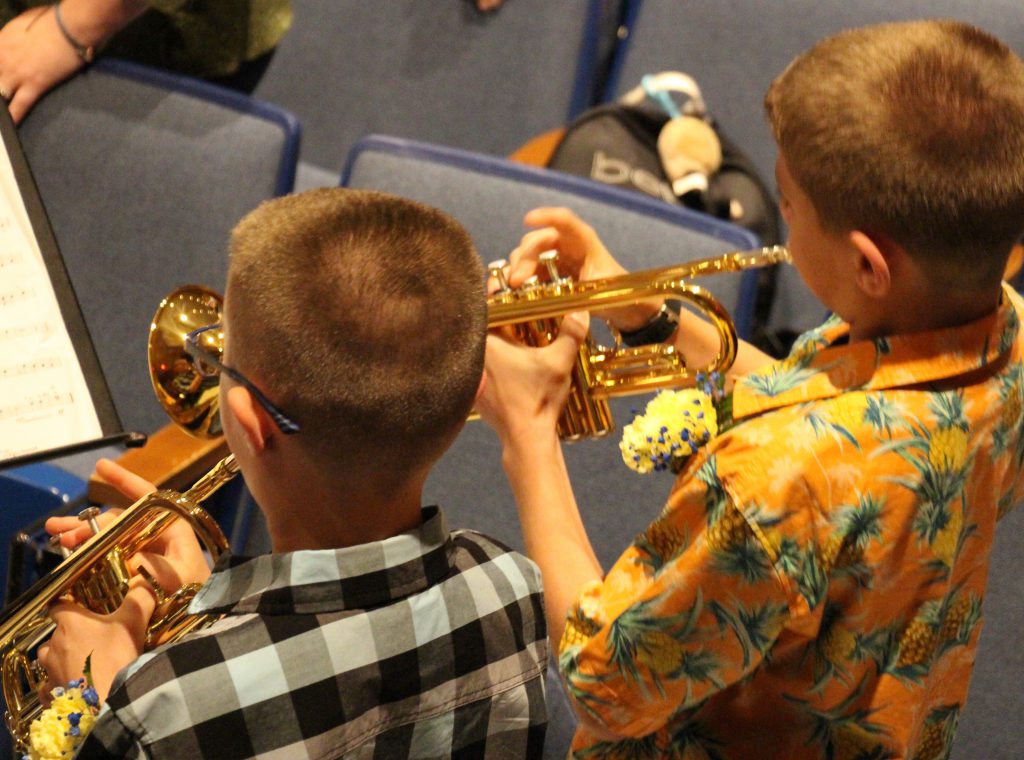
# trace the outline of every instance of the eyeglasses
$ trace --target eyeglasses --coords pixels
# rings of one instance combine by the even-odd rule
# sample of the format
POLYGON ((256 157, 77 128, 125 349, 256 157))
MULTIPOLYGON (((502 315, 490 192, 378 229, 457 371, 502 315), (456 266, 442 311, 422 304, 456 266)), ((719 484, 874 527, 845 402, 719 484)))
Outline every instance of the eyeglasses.
POLYGON ((286 415, 272 402, 247 378, 239 371, 224 364, 217 355, 201 345, 200 339, 203 334, 223 328, 220 322, 190 331, 185 337, 185 350, 199 373, 206 377, 213 377, 222 372, 247 389, 272 418, 282 433, 289 435, 300 431, 299 425, 286 415))

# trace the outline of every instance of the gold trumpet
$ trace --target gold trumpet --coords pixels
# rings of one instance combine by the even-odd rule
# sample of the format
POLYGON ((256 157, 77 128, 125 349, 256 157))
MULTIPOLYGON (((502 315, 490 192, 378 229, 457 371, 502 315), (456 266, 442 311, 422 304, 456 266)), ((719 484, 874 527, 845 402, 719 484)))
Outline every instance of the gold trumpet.
MULTIPOLYGON (((27 751, 31 722, 43 711, 37 693, 46 681, 46 673, 31 655, 51 634, 55 626, 47 614, 50 604, 60 598, 71 599, 100 614, 113 612, 123 601, 131 574, 127 563, 180 517, 187 520, 214 561, 229 545, 217 522, 199 505, 239 472, 233 456, 227 456, 185 493, 161 489, 134 503, 100 533, 95 517, 100 510, 91 506, 78 515, 91 526, 95 534, 8 606, 0 620, 0 677, 6 706, 5 723, 19 751, 27 751)), ((161 403, 175 422, 197 437, 212 437, 220 432, 217 382, 199 374, 185 351, 185 335, 197 328, 221 321, 221 299, 212 292, 202 288, 187 288, 176 291, 161 303, 153 320, 149 342, 150 375, 161 403)), ((188 615, 186 611, 199 585, 189 584, 166 596, 149 575, 141 570, 155 589, 159 602, 146 632, 146 651, 214 622, 216 616, 188 615)))
POLYGON ((688 281, 700 276, 737 271, 790 261, 788 250, 781 245, 753 250, 733 252, 684 264, 589 281, 576 281, 558 274, 556 252, 548 251, 539 257, 549 276, 545 283, 534 275, 518 289, 510 289, 504 276, 505 261, 496 261, 488 266, 500 289, 489 298, 488 323, 490 328, 508 326, 512 339, 529 346, 545 346, 555 339, 562 316, 575 311, 596 311, 636 303, 653 297, 679 299, 705 314, 719 335, 719 350, 713 361, 703 368, 689 368, 675 347, 663 343, 626 348, 615 330, 611 329, 616 345, 609 347, 599 346, 589 334, 581 346, 573 372, 567 404, 558 422, 558 434, 564 441, 607 435, 614 427, 607 398, 695 385, 697 375, 726 371, 736 358, 737 333, 728 312, 708 291, 688 281))

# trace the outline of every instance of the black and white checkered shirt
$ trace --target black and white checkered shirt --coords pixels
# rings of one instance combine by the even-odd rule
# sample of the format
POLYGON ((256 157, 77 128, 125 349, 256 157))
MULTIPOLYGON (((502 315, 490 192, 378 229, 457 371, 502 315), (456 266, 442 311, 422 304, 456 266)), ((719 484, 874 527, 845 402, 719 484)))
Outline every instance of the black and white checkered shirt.
POLYGON ((417 530, 379 542, 338 550, 305 551, 222 562, 194 600, 191 611, 224 613, 219 623, 141 657, 118 675, 108 700, 78 757, 229 758, 539 758, 546 727, 544 680, 547 651, 539 570, 528 559, 475 532, 448 533, 439 508, 424 509, 424 522, 417 530))

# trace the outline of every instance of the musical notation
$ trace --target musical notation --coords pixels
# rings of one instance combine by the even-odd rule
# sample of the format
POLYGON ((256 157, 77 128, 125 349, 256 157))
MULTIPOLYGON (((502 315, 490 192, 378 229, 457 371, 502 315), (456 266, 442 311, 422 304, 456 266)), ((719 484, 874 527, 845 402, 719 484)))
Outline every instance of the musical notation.
POLYGON ((16 341, 30 339, 35 339, 44 340, 51 332, 49 325, 45 323, 33 322, 35 323, 24 324, 5 327, 0 327, 0 343, 7 341, 16 341))
POLYGON ((44 255, 26 207, 23 189, 34 193, 30 178, 16 176, 7 147, 18 138, 4 131, 0 144, 0 463, 15 456, 41 452, 101 438, 103 433, 76 351, 65 322, 44 255))
POLYGON ((9 404, 0 404, 0 421, 5 421, 42 413, 47 413, 65 406, 70 405, 73 401, 73 395, 69 392, 63 392, 52 389, 23 398, 16 402, 9 404))
POLYGON ((53 356, 33 360, 25 361, 8 365, 0 365, 0 380, 10 378, 27 375, 33 375, 45 371, 59 368, 62 364, 62 360, 59 357, 53 356))
POLYGON ((0 308, 17 302, 27 300, 32 298, 34 294, 34 290, 29 287, 20 287, 5 291, 0 291, 0 308))

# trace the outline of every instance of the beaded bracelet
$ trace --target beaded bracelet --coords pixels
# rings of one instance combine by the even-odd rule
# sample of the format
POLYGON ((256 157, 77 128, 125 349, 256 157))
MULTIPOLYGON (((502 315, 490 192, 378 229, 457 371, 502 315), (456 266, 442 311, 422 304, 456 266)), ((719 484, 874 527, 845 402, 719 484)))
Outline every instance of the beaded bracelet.
POLYGON ((94 56, 94 50, 93 46, 87 46, 82 44, 71 35, 62 18, 60 10, 60 2, 53 4, 55 18, 58 28, 66 40, 72 47, 80 59, 85 63, 92 63, 94 56))

